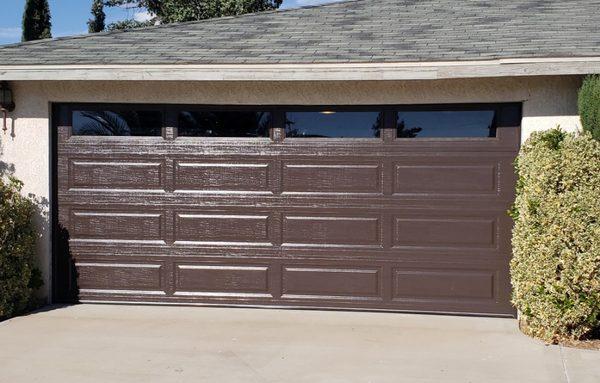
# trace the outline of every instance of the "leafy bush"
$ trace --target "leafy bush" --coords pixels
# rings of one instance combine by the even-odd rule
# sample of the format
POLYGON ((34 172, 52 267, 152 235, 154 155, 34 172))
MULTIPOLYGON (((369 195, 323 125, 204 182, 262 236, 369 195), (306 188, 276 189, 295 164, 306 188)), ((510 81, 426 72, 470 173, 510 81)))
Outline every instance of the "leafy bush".
POLYGON ((0 321, 19 314, 30 307, 33 302, 33 292, 42 285, 40 271, 34 267, 33 263, 36 246, 36 242, 38 235, 34 227, 33 220, 36 213, 36 205, 31 199, 21 195, 22 183, 13 177, 4 179, 0 177, 0 321))
POLYGON ((511 262, 511 275, 513 287, 513 302, 521 314, 522 329, 529 334, 554 343, 567 339, 585 339, 600 328, 600 142, 593 139, 590 134, 566 133, 558 129, 534 133, 523 147, 516 163, 518 172, 517 197, 512 213, 515 223, 513 231, 513 258, 511 262))
POLYGON ((589 131, 596 140, 600 140, 600 75, 592 75, 585 78, 582 86, 579 92, 578 102, 582 125, 585 131, 589 131))

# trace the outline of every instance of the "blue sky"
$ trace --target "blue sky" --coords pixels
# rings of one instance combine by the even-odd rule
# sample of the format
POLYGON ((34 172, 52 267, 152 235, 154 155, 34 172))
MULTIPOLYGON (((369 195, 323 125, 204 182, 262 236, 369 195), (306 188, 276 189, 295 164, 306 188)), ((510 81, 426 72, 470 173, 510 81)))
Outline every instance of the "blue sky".
MULTIPOLYGON (((87 25, 86 23, 90 16, 90 11, 92 0, 50 0, 50 8, 52 19, 52 31, 53 37, 87 33, 87 25)), ((1 0, 2 4, 0 14, 0 45, 19 42, 21 38, 21 23, 25 0, 1 0)), ((143 18, 147 15, 142 9, 134 9, 107 8, 107 24, 116 21, 128 18, 143 18)), ((334 0, 284 0, 282 8, 286 8, 326 3, 336 1, 334 0)))

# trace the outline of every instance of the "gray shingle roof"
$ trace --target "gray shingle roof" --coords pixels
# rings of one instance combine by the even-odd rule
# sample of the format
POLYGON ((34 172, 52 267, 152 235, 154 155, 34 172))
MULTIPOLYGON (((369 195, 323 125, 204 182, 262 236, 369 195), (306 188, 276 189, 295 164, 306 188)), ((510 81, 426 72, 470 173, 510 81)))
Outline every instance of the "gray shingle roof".
POLYGON ((0 65, 137 64, 239 64, 306 63, 368 63, 479 60, 505 58, 572 57, 600 56, 600 0, 355 0, 325 5, 145 28, 39 41, 0 47, 0 65))

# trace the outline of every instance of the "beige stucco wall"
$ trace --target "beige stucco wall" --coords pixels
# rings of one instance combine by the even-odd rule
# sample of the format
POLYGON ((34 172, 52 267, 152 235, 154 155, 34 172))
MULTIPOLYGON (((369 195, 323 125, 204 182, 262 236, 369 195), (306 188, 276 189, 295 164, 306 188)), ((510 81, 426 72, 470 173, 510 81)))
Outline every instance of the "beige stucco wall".
MULTIPOLYGON (((0 162, 8 166, 25 184, 25 192, 36 196, 48 211, 50 195, 51 137, 49 118, 50 102, 124 102, 159 103, 225 104, 392 104, 495 102, 523 101, 522 137, 523 141, 532 131, 551 128, 559 124, 565 129, 574 130, 578 128, 579 120, 577 116, 576 93, 581 81, 579 76, 547 77, 457 80, 370 82, 322 82, 318 83, 300 82, 259 83, 239 82, 31 82, 12 82, 17 108, 10 116, 8 133, 0 135, 0 162)), ((50 279, 50 229, 48 216, 41 215, 38 220, 42 236, 39 247, 39 260, 45 279, 44 295, 49 295, 50 279)))

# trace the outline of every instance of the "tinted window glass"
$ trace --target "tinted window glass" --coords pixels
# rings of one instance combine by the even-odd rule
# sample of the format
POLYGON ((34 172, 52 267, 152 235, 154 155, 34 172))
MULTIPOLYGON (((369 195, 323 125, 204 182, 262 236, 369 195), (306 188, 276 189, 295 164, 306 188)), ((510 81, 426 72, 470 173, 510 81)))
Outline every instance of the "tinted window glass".
POLYGON ((160 136, 162 132, 162 112, 158 111, 74 111, 72 115, 72 135, 119 136, 160 136))
POLYGON ((498 113, 496 117, 496 123, 498 127, 518 127, 521 123, 521 104, 501 104, 498 108, 498 113))
POLYGON ((494 110, 469 110, 467 111, 402 111, 398 113, 397 137, 402 138, 429 137, 496 137, 496 114, 494 110))
POLYGON ((271 118, 271 114, 267 112, 221 111, 199 111, 195 112, 180 112, 179 119, 178 135, 183 136, 222 137, 268 137, 271 118))
POLYGON ((286 113, 286 137, 321 138, 368 138, 379 137, 382 119, 379 112, 342 112, 325 111, 321 112, 294 112, 286 113))

